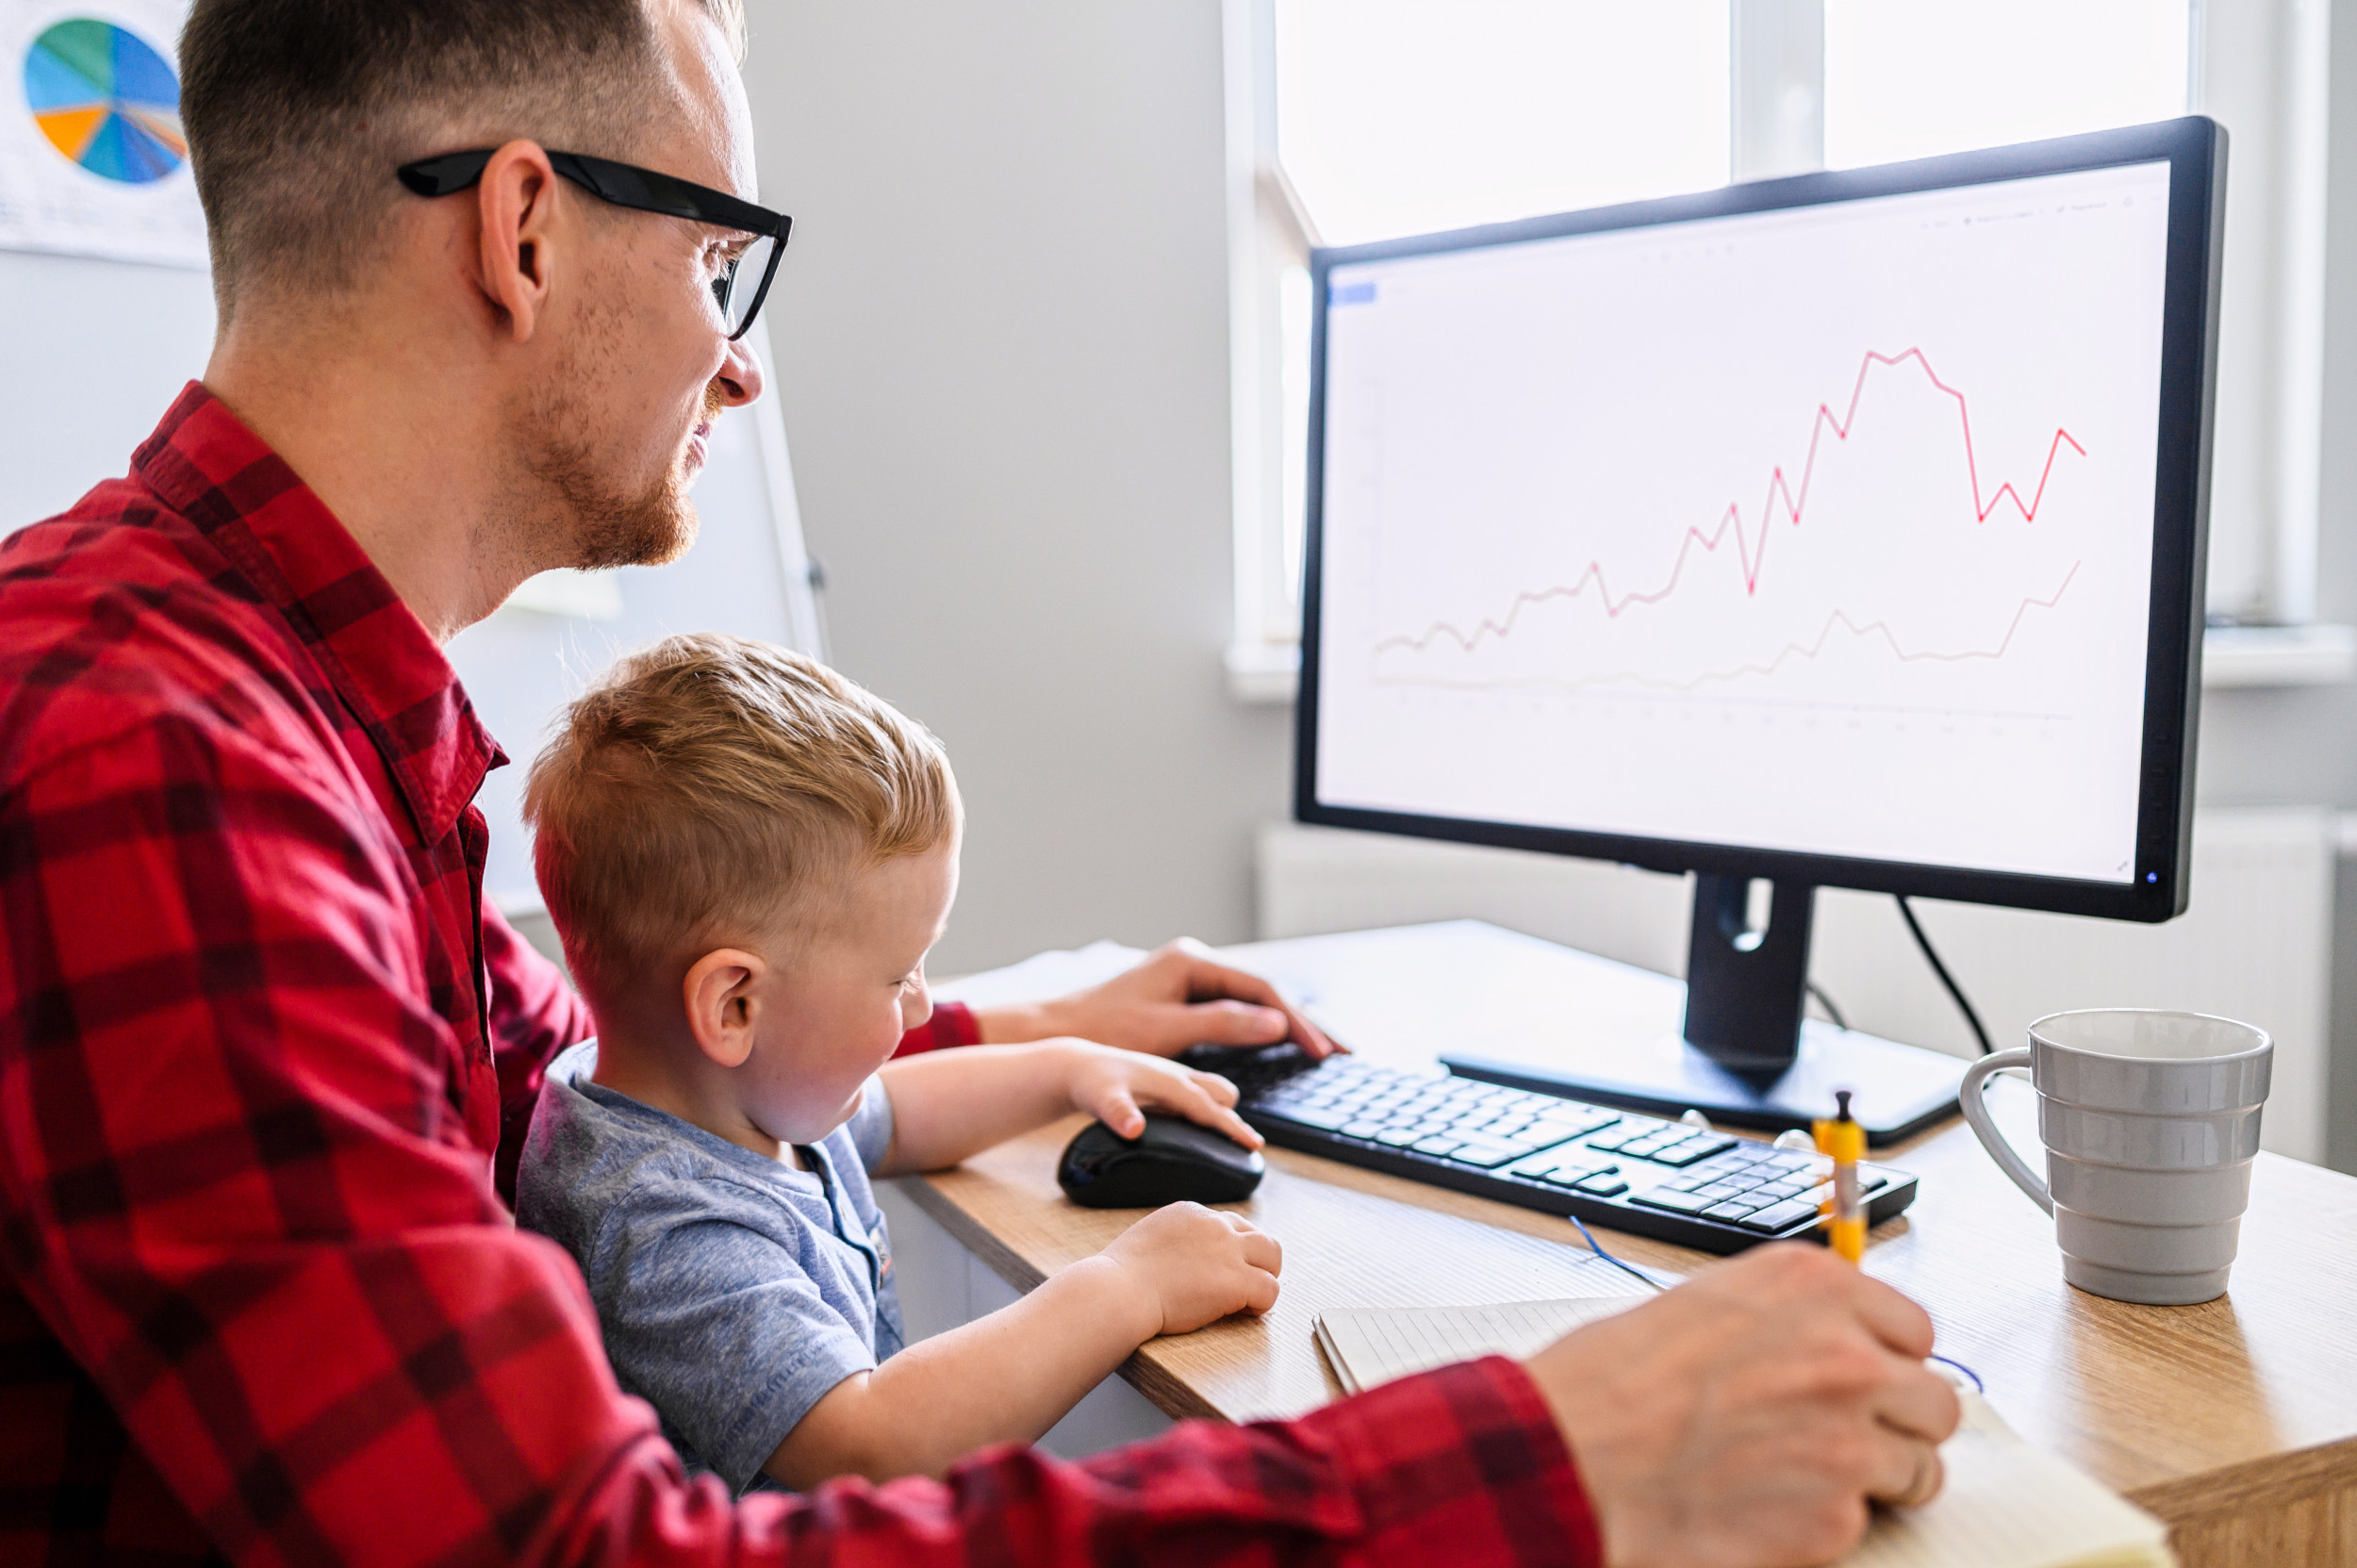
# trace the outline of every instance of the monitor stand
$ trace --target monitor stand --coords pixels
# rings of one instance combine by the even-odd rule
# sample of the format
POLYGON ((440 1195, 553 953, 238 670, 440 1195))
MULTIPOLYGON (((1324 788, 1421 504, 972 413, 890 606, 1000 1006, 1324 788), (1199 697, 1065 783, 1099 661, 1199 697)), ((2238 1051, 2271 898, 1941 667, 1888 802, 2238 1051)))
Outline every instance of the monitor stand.
POLYGON ((1764 925, 1753 919, 1750 878, 1706 874, 1696 878, 1683 1037, 1612 1042, 1591 1059, 1563 1066, 1478 1057, 1442 1056, 1443 1065, 1460 1075, 1672 1116, 1691 1109, 1728 1126, 1765 1130, 1803 1127, 1833 1112, 1835 1089, 1853 1090, 1853 1109, 1876 1147, 1897 1142, 1957 1114, 1957 1088, 1965 1064, 1956 1057, 1804 1019, 1815 887, 1776 883, 1764 925))

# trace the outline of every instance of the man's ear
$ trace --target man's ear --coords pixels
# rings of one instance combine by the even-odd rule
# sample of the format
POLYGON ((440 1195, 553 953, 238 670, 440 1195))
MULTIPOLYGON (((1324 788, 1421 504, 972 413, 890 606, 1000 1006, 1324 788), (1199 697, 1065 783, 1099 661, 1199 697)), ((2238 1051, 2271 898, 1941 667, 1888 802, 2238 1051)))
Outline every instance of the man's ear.
POLYGON ((551 241, 560 184, 545 151, 534 141, 517 140, 498 149, 486 167, 476 190, 480 223, 480 285, 488 302, 503 316, 509 335, 519 343, 530 340, 550 296, 554 259, 551 241))
POLYGON ((742 1065, 749 1058, 753 1046, 760 1006, 752 992, 766 971, 766 961, 754 954, 733 949, 711 951, 691 965, 684 982, 684 999, 690 1030, 701 1050, 717 1065, 732 1068, 742 1065))

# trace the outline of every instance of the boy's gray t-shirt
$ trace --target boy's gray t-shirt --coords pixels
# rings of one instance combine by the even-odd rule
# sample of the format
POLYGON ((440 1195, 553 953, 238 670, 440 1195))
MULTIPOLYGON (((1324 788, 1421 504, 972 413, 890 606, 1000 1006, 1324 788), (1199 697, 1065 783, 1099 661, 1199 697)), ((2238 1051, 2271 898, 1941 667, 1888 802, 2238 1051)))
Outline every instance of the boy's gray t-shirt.
POLYGON ((871 1369, 904 1343, 888 1235, 865 1173, 891 1143, 892 1107, 880 1081, 871 1078, 853 1117, 802 1154, 812 1169, 799 1172, 593 1081, 593 1041, 568 1049, 549 1067, 519 1172, 517 1221, 561 1243, 580 1263, 599 1314, 607 1350, 623 1389, 651 1401, 687 1468, 713 1470, 737 1494, 768 1482, 761 1467, 810 1408, 847 1376, 871 1369))

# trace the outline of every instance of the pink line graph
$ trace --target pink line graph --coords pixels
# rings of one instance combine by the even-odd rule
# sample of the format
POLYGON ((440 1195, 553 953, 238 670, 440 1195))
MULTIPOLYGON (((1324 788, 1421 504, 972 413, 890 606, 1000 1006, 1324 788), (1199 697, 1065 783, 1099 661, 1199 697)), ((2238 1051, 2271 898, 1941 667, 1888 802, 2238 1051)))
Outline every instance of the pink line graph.
POLYGON ((1858 637, 1880 635, 1898 663, 1955 663, 2003 658, 2031 609, 2056 609, 2083 563, 2075 561, 2052 594, 2043 599, 2026 597, 2017 608, 2003 637, 1994 648, 1958 651, 1907 650, 1884 619, 1859 624, 1841 609, 1831 612, 1813 643, 1788 643, 1773 659, 1723 670, 1707 671, 1682 682, 1662 681, 1629 672, 1585 677, 1571 681, 1498 679, 1491 680, 1451 680, 1444 677, 1388 677, 1379 684, 1431 684, 1461 688, 1495 688, 1532 684, 1556 685, 1576 689, 1625 681, 1668 691, 1691 692, 1709 682, 1729 682, 1747 676, 1772 676, 1792 658, 1814 659, 1821 655, 1838 625, 1858 637))
POLYGON ((1660 588, 1613 597, 1601 562, 1592 561, 1576 582, 1517 593, 1504 618, 1480 619, 1470 634, 1445 620, 1437 620, 1419 635, 1392 635, 1374 645, 1376 655, 1399 648, 1422 653, 1444 635, 1469 653, 1486 638, 1509 635, 1525 608, 1553 600, 1577 597, 1594 582, 1607 618, 1616 619, 1633 604, 1656 604, 1674 593, 1694 545, 1714 553, 1733 534, 1748 596, 1756 593, 1777 500, 1788 523, 1800 526, 1824 432, 1830 428, 1840 441, 1848 440, 1871 371, 1877 365, 1895 368, 1912 359, 1934 388, 1956 401, 1976 524, 1984 523, 2000 503, 2009 500, 2025 522, 2034 522, 2063 444, 2084 457, 2086 450, 2064 429, 2057 426, 2035 491, 2026 504, 2010 480, 1984 499, 1965 395, 1940 379, 1919 347, 1891 355, 1870 350, 1865 355, 1845 413, 1838 417, 1821 402, 1812 423, 1809 444, 1797 490, 1788 482, 1781 464, 1771 472, 1755 547, 1744 535, 1739 505, 1731 503, 1712 534, 1688 528, 1669 577, 1660 588))

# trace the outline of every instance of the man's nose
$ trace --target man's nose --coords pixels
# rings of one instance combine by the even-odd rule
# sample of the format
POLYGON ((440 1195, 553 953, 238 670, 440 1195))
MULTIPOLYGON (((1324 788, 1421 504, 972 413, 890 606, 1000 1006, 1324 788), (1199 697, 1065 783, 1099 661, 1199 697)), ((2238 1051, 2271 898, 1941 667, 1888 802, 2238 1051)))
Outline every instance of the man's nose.
POLYGON ((724 404, 731 407, 740 407, 755 403, 764 389, 765 378, 761 366, 748 339, 741 338, 729 342, 727 356, 714 380, 723 389, 724 404))

